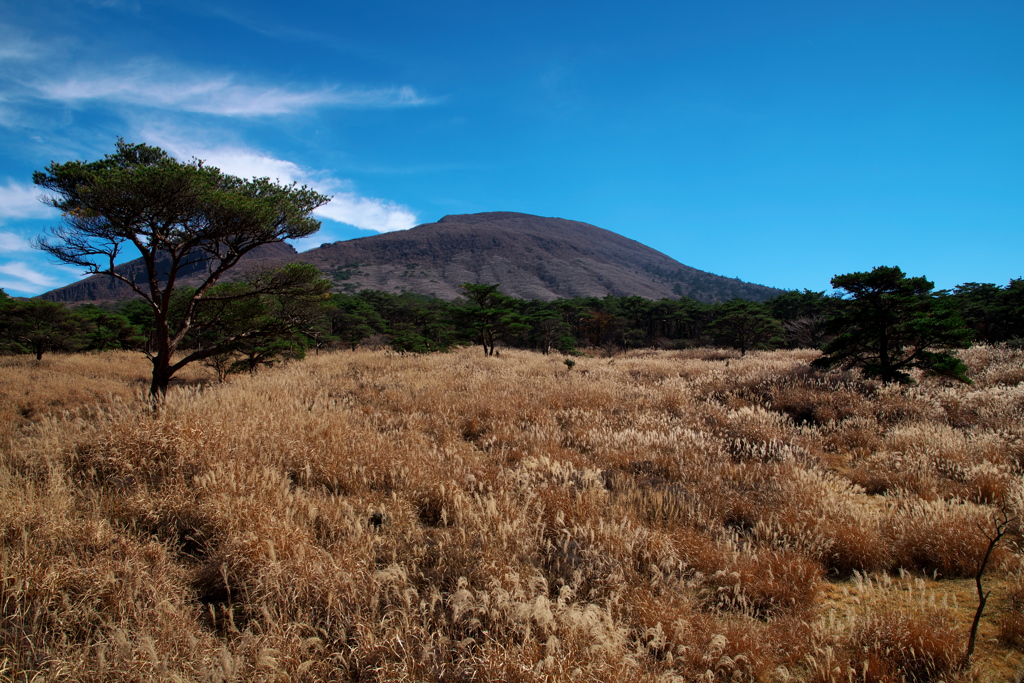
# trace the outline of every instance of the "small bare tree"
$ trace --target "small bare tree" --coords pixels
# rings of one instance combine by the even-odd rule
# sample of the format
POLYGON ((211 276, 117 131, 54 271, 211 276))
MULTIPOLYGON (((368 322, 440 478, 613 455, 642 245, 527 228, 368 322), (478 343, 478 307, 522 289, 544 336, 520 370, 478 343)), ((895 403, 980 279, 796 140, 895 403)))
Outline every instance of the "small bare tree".
POLYGON ((1017 515, 1011 515, 1008 506, 1005 502, 992 518, 993 528, 991 532, 979 523, 978 528, 989 542, 985 553, 979 564, 975 579, 978 601, 978 606, 971 626, 967 648, 962 664, 965 669, 970 666, 970 661, 974 653, 980 621, 991 591, 984 591, 982 582, 982 578, 988 563, 995 548, 1002 538, 1006 536, 1017 519, 1017 515))

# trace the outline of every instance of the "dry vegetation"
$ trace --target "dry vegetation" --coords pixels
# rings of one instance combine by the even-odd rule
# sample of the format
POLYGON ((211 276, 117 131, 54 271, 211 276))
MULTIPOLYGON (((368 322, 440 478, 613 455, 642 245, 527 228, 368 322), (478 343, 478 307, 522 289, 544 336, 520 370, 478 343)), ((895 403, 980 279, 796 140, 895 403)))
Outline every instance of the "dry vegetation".
POLYGON ((0 680, 365 681, 843 681, 1010 680, 1024 644, 1024 595, 1016 530, 1001 544, 986 583, 993 589, 972 671, 959 669, 976 600, 972 576, 987 543, 981 529, 999 506, 1019 507, 1024 442, 1024 354, 982 346, 962 353, 977 384, 953 387, 924 377, 916 388, 884 387, 849 374, 810 372, 811 353, 650 352, 581 360, 569 371, 559 358, 512 351, 485 360, 477 349, 424 357, 365 351, 328 354, 225 384, 183 383, 156 414, 143 401, 145 360, 120 354, 0 360, 0 680))

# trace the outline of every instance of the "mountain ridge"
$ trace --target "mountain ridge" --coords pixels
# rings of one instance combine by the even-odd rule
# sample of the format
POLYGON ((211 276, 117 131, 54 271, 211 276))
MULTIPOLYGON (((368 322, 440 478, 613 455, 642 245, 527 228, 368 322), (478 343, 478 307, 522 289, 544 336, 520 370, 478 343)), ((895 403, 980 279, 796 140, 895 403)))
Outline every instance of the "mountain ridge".
MULTIPOLYGON (((451 300, 462 294, 459 285, 465 282, 499 283, 502 292, 518 298, 549 300, 574 297, 635 295, 651 299, 689 297, 710 303, 736 297, 762 301, 784 290, 715 275, 687 266, 654 249, 617 233, 578 221, 504 211, 473 214, 455 214, 405 230, 325 244, 300 254, 288 245, 267 245, 249 256, 229 275, 235 279, 248 270, 278 267, 292 261, 311 263, 335 283, 335 291, 352 292, 364 289, 425 294, 451 300)), ((71 302, 127 299, 133 295, 130 288, 105 276, 94 276, 44 294, 43 298, 71 302)), ((139 264, 131 261, 118 267, 138 270, 139 264)), ((181 278, 186 286, 199 272, 181 278)))

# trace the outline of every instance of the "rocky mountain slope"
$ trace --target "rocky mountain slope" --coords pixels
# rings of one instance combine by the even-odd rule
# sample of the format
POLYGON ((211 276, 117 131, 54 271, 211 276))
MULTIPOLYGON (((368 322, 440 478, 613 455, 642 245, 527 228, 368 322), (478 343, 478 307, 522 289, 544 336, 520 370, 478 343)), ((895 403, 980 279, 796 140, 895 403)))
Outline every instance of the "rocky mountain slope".
MULTIPOLYGON (((84 303, 115 302, 128 300, 137 295, 126 283, 106 275, 94 275, 77 282, 43 293, 39 298, 68 303, 84 303)), ((271 267, 299 259, 299 254, 292 246, 284 243, 274 243, 258 247, 244 257, 229 274, 237 276, 249 269, 271 267)), ((199 261, 184 264, 179 270, 176 282, 179 286, 195 286, 201 283, 206 272, 206 263, 199 261)), ((148 278, 141 258, 118 265, 116 270, 144 286, 148 278)), ((157 262, 157 269, 162 281, 166 279, 168 263, 164 260, 157 262)))
MULTIPOLYGON (((363 289, 423 293, 451 300, 460 295, 459 285, 465 282, 500 283, 502 292, 520 298, 550 300, 562 297, 636 295, 653 299, 686 296, 710 303, 737 297, 761 301, 778 294, 781 290, 714 275, 685 265, 645 245, 612 232, 581 222, 509 212, 493 212, 451 216, 407 230, 333 243, 299 254, 286 245, 269 245, 246 259, 245 268, 274 268, 292 260, 312 263, 334 282, 338 291, 354 292, 363 289)), ((42 296, 55 300, 68 301, 118 300, 131 296, 128 288, 96 275, 42 296)), ((121 268, 139 268, 133 261, 121 268)))

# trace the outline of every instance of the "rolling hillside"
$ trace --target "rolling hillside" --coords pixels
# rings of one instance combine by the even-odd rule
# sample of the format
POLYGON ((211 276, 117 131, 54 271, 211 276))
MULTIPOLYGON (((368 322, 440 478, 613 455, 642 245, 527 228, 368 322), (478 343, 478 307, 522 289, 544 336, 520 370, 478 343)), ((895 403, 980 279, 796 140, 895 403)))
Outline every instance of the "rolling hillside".
MULTIPOLYGON (((548 300, 564 297, 636 295, 650 299, 688 297, 711 303, 736 297, 764 301, 782 290, 715 275, 689 267, 652 248, 602 228, 575 221, 508 212, 453 215, 407 230, 330 243, 300 254, 287 245, 269 245, 250 255, 232 275, 237 276, 247 269, 276 267, 292 261, 308 262, 318 267, 343 292, 373 289, 391 292, 409 291, 452 300, 460 295, 459 284, 466 282, 499 283, 504 293, 520 298, 548 300)), ((95 276, 48 293, 43 298, 68 302, 130 299, 131 289, 104 276, 95 276)), ((202 266, 197 264, 180 282, 188 284, 199 275, 202 266)), ((126 272, 138 271, 140 263, 132 261, 120 267, 126 272)))

